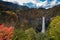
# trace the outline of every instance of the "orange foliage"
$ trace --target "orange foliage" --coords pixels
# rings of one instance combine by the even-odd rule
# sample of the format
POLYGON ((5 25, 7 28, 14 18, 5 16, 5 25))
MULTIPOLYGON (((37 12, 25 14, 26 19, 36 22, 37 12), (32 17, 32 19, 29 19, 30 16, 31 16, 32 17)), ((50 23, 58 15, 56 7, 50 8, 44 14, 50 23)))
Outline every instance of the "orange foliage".
POLYGON ((5 24, 1 24, 0 27, 0 40, 2 40, 7 39, 5 40, 10 40, 13 34, 14 28, 15 27, 9 26, 11 27, 6 27, 6 25, 5 24))

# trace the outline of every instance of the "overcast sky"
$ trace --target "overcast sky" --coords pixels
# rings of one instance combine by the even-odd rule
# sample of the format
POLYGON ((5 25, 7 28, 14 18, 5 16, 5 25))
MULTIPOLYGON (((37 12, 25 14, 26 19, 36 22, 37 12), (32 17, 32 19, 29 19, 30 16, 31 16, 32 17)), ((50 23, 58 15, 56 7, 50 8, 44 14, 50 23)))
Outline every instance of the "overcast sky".
MULTIPOLYGON (((59 5, 60 4, 60 0, 2 0, 5 1, 15 3, 20 4, 18 5, 23 5, 25 3, 26 4, 30 2, 31 3, 37 6, 37 9, 39 7, 43 7, 47 9, 55 6, 55 5, 59 5)), ((30 6, 31 6, 31 5, 30 4, 30 6)))

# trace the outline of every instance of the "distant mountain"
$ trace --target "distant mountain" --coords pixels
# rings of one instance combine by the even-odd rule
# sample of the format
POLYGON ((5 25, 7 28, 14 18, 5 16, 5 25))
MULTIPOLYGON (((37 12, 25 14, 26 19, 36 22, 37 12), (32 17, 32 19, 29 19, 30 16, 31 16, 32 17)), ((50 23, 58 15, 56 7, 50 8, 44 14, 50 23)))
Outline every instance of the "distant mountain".
POLYGON ((32 8, 32 7, 35 8, 36 7, 37 8, 42 7, 46 9, 47 9, 51 8, 60 4, 60 1, 58 0, 21 0, 23 1, 19 0, 20 1, 16 0, 2 0, 5 1, 15 3, 20 4, 18 5, 23 5, 24 7, 24 5, 29 7, 32 8), (31 5, 31 6, 30 7, 30 5, 31 5))
POLYGON ((30 8, 37 8, 36 5, 31 2, 27 3, 22 4, 25 5, 30 8))
POLYGON ((26 9, 24 10, 29 9, 27 6, 23 6, 16 4, 10 2, 0 1, 0 9, 5 10, 3 9, 8 10, 21 10, 26 9))

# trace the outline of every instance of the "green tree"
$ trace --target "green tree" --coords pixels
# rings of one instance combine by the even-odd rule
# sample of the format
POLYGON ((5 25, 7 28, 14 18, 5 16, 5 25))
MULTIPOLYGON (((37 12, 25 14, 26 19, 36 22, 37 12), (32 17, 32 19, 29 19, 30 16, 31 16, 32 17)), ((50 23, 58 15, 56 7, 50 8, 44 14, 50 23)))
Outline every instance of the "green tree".
POLYGON ((48 35, 50 40, 60 40, 60 16, 55 16, 57 17, 54 17, 49 26, 48 31, 47 29, 48 35))
POLYGON ((4 23, 3 22, 3 20, 0 20, 0 24, 4 23))
POLYGON ((36 34, 36 40, 48 40, 48 34, 46 33, 42 33, 40 32, 36 34))
POLYGON ((36 33, 34 29, 32 28, 30 28, 25 31, 28 37, 27 36, 28 40, 36 40, 36 36, 35 38, 36 33))
POLYGON ((15 29, 14 35, 12 39, 13 40, 36 40, 35 37, 36 33, 34 29, 32 28, 30 28, 24 31, 20 29, 15 29))
POLYGON ((14 35, 12 39, 13 40, 29 40, 27 38, 27 34, 22 30, 18 29, 15 29, 14 35))

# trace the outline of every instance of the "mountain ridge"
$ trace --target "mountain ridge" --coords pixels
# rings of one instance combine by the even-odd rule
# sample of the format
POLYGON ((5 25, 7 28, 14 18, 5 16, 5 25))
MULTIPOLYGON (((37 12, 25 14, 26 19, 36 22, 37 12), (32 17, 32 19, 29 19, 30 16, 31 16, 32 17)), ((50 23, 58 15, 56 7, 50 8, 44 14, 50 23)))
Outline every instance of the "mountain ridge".
MULTIPOLYGON (((0 1, 0 6, 4 7, 3 6, 3 5, 7 6, 8 10, 10 8, 10 9, 14 10, 12 9, 16 10, 15 9, 19 10, 26 9, 42 9, 40 8, 44 9, 46 9, 42 7, 36 8, 31 7, 33 8, 29 8, 29 7, 24 5, 24 6, 16 4, 9 2, 4 1, 0 1), (9 8, 8 8, 8 7, 9 7, 9 8)), ((51 8, 57 7, 55 6, 51 8)), ((57 6, 59 6, 58 4, 57 6)), ((51 9, 50 7, 49 9, 51 9)))

